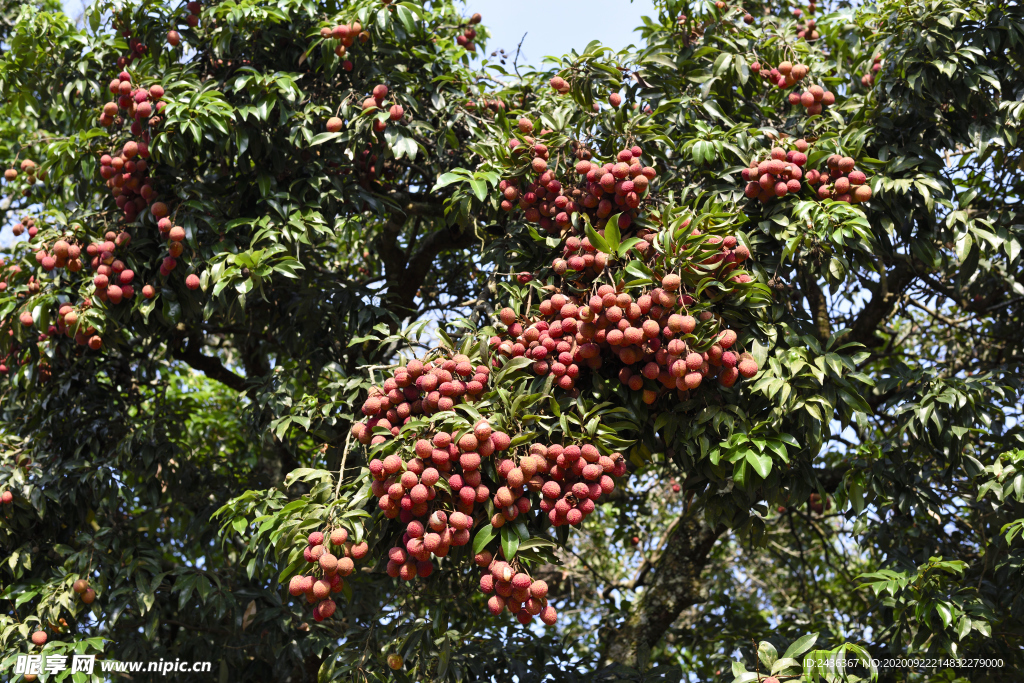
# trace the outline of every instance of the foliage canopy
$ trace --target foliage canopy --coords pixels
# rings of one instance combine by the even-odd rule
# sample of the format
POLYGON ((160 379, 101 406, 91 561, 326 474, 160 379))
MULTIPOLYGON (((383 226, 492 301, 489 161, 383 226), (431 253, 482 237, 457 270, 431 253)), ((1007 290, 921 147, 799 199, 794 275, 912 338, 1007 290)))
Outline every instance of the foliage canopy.
MULTIPOLYGON (((0 157, 5 165, 0 224, 29 234, 6 247, 0 278, 2 440, 0 530, 0 644, 5 668, 45 629, 45 654, 87 653, 118 660, 213 660, 222 680, 718 680, 800 675, 805 653, 898 658, 999 658, 1004 667, 864 667, 816 672, 830 680, 1011 680, 1024 665, 1024 448, 1020 420, 1024 295, 1021 126, 1024 115, 1024 12, 1018 3, 947 0, 814 5, 657 1, 631 48, 617 52, 595 43, 536 69, 488 53, 488 28, 451 1, 223 1, 201 7, 96 0, 77 24, 55 2, 0 2, 0 157), (497 530, 486 490, 468 542, 415 582, 391 578, 384 568, 403 532, 376 502, 371 460, 398 453, 408 467, 418 433, 466 433, 482 417, 511 436, 510 455, 535 444, 591 444, 629 466, 578 525, 553 524, 534 508, 497 530), (645 340, 633 361, 602 335, 598 364, 579 363, 579 379, 501 353, 564 292, 584 304, 600 284, 650 300, 673 273, 699 326, 685 338, 697 357, 693 387, 664 382, 670 362, 645 340), (412 414, 402 428, 367 425, 367 404, 416 359, 444 359, 464 353, 485 385, 460 404, 412 414), (318 622, 287 584, 303 568, 307 534, 341 524, 370 552, 347 579, 333 616, 318 622), (562 618, 550 627, 488 614, 471 555, 488 548, 545 582, 562 618), (614 177, 621 205, 605 211, 567 184, 577 161, 611 162, 635 145, 654 174, 614 177), (755 371, 731 384, 713 360, 721 329, 731 329, 755 371), (542 219, 528 213, 544 168, 563 179, 542 219), (86 605, 72 584, 87 578, 96 600, 86 605), (131 85, 113 95, 109 83, 125 69, 131 85), (587 237, 591 262, 566 244, 587 237), (753 170, 779 148, 778 170, 753 170), (831 95, 799 101, 815 85, 831 95), (785 63, 807 74, 789 83, 785 63)), ((482 467, 488 483, 501 484, 498 457, 482 467)))

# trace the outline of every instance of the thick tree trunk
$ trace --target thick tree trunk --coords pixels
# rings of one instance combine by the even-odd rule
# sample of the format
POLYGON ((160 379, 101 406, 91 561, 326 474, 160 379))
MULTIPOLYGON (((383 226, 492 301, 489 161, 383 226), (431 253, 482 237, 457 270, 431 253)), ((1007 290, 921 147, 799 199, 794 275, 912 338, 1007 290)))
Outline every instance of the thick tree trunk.
POLYGON ((638 652, 651 647, 659 641, 665 632, 685 609, 704 600, 705 592, 701 582, 701 573, 707 563, 710 552, 718 538, 726 529, 724 524, 712 529, 696 517, 683 514, 671 532, 661 555, 641 579, 645 588, 635 603, 627 620, 609 636, 605 638, 605 664, 635 665, 638 652))

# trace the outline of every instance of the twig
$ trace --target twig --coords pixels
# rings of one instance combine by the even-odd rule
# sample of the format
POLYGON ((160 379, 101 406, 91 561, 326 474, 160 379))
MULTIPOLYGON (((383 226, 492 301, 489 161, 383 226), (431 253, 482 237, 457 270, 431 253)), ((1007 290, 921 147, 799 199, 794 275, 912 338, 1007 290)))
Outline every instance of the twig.
POLYGON ((339 494, 348 455, 351 441, 352 433, 353 432, 349 431, 344 448, 342 461, 340 466, 337 484, 334 494, 335 500, 339 494))
POLYGON ((518 77, 522 80, 522 76, 520 74, 518 70, 518 58, 520 55, 521 47, 527 34, 525 32, 517 47, 516 55, 513 63, 514 69, 518 77))

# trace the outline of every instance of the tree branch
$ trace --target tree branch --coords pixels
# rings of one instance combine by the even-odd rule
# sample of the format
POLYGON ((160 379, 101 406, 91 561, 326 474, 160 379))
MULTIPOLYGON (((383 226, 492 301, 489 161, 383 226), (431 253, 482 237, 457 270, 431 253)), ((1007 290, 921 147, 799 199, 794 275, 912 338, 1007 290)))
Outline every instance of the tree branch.
POLYGON ((882 341, 877 335, 878 326, 891 315, 906 288, 918 277, 918 265, 908 259, 896 263, 892 270, 882 276, 878 285, 871 288, 873 295, 871 300, 859 314, 850 331, 841 341, 859 343, 870 348, 880 347, 882 341))
MULTIPOLYGON (((416 245, 408 259, 401 259, 382 243, 382 254, 385 265, 387 285, 387 301, 393 306, 400 317, 413 309, 417 291, 424 281, 438 255, 444 252, 471 246, 475 239, 475 234, 471 229, 454 226, 442 228, 428 234, 416 245), (386 251, 391 254, 391 258, 386 257, 386 251)), ((387 240, 387 231, 383 237, 387 240)))
POLYGON ((202 341, 202 335, 194 335, 189 337, 184 348, 173 348, 172 355, 176 360, 183 361, 191 367, 203 373, 208 377, 221 383, 237 391, 245 391, 247 379, 236 374, 225 367, 219 358, 203 355, 201 351, 202 341))
POLYGON ((683 610, 706 599, 700 577, 711 550, 720 535, 727 530, 723 523, 712 529, 693 516, 684 513, 680 518, 661 555, 645 581, 645 589, 638 599, 626 621, 604 639, 605 663, 634 664, 639 651, 654 646, 683 610))
POLYGON ((803 293, 807 300, 816 335, 822 343, 827 342, 831 334, 830 318, 826 298, 814 275, 808 272, 803 272, 801 276, 803 293))

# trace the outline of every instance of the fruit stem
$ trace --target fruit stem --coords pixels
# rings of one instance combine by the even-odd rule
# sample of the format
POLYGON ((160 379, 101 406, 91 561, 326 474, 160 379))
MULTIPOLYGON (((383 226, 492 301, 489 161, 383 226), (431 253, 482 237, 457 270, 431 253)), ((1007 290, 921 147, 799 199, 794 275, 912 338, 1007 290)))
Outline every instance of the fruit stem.
POLYGON ((348 455, 351 441, 351 430, 346 439, 344 450, 335 491, 334 494, 334 498, 337 499, 339 494, 348 455))

